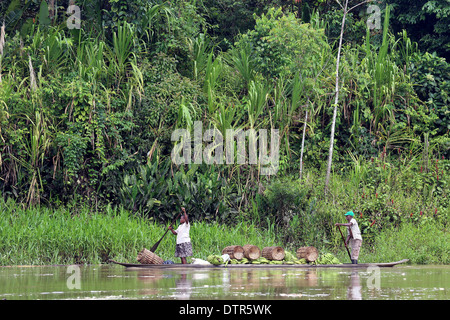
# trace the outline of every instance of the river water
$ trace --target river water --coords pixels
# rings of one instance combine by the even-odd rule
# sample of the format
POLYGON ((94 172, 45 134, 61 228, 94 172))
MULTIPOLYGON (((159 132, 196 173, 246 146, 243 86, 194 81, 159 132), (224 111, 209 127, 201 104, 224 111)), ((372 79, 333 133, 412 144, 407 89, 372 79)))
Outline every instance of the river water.
POLYGON ((88 266, 46 266, 32 267, 26 266, 0 267, 0 300, 20 300, 109 299, 116 300, 120 299, 203 300, 299 299, 304 300, 448 300, 450 296, 450 266, 398 266, 391 268, 319 268, 297 269, 159 269, 129 269, 116 265, 90 265, 88 266))

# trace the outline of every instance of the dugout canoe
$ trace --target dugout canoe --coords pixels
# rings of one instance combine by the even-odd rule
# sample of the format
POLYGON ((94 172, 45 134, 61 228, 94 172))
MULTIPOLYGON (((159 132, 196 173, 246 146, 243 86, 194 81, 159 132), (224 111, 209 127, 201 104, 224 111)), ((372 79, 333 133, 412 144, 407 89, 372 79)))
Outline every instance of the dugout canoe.
POLYGON ((110 262, 129 268, 139 268, 172 269, 179 269, 186 268, 190 269, 211 268, 230 268, 228 269, 247 268, 253 269, 260 268, 365 268, 373 266, 380 267, 393 267, 402 263, 406 263, 410 259, 405 259, 398 261, 394 262, 380 263, 372 263, 350 264, 345 263, 343 264, 329 264, 325 265, 303 264, 236 264, 218 265, 186 264, 146 264, 124 263, 118 262, 113 260, 109 260, 110 262))

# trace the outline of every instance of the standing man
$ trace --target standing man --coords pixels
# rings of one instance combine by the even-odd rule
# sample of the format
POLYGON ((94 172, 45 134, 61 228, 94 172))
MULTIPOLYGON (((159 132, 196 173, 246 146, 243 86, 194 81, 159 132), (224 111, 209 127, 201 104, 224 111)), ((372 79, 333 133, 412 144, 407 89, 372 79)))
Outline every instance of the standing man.
POLYGON ((177 235, 175 257, 180 257, 182 264, 187 264, 186 257, 192 256, 192 247, 191 240, 189 234, 190 228, 190 224, 184 207, 181 207, 183 214, 180 219, 180 223, 179 227, 175 230, 173 230, 172 225, 168 227, 174 235, 177 235))
POLYGON ((348 231, 347 233, 347 237, 345 245, 349 244, 351 248, 351 258, 352 264, 356 264, 359 256, 360 248, 362 243, 362 239, 360 230, 357 222, 354 218, 354 214, 351 210, 344 215, 348 223, 336 223, 335 226, 346 226, 348 231))

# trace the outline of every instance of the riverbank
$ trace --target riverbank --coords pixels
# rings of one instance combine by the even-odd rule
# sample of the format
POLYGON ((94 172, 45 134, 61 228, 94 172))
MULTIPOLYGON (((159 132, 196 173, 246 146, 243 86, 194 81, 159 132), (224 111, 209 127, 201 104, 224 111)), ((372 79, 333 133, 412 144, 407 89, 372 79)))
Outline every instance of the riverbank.
MULTIPOLYGON (((103 213, 93 213, 90 207, 52 209, 40 207, 23 210, 17 206, 5 205, 0 211, 0 265, 43 265, 83 263, 94 264, 104 263, 111 259, 122 261, 134 262, 139 251, 144 247, 150 248, 162 237, 167 228, 150 220, 131 215, 126 210, 107 207, 103 213)), ((253 224, 239 223, 232 227, 215 223, 197 222, 193 221, 190 234, 193 242, 194 257, 205 258, 210 254, 220 252, 226 245, 251 243, 262 247, 272 245, 280 245, 274 235, 265 230, 258 228, 253 224)), ((156 252, 161 258, 178 262, 179 259, 174 257, 176 238, 169 232, 161 242, 156 252)))
MULTIPOLYGON (((127 262, 135 262, 138 252, 144 247, 149 248, 161 238, 166 230, 166 226, 131 214, 126 210, 107 207, 100 213, 87 206, 71 207, 61 207, 56 210, 43 207, 23 209, 11 202, 3 203, 0 210, 0 265, 46 265, 97 264, 105 263, 110 259, 127 262)), ((411 264, 450 264, 449 249, 450 237, 448 231, 441 225, 430 221, 416 225, 407 222, 397 229, 384 230, 376 237, 372 246, 363 245, 359 261, 364 262, 378 262, 395 261, 405 258, 409 259, 411 264)), ((191 236, 194 251, 193 257, 205 259, 210 254, 220 253, 223 248, 229 245, 244 245, 250 243, 261 247, 278 245, 293 251, 290 243, 282 243, 274 230, 259 227, 251 222, 238 222, 233 225, 219 224, 215 222, 192 221, 191 236)), ((179 262, 174 256, 175 237, 168 233, 159 245, 156 253, 163 259, 179 262)), ((343 248, 325 244, 317 249, 322 252, 332 252, 343 262, 347 262, 348 258, 343 248)))

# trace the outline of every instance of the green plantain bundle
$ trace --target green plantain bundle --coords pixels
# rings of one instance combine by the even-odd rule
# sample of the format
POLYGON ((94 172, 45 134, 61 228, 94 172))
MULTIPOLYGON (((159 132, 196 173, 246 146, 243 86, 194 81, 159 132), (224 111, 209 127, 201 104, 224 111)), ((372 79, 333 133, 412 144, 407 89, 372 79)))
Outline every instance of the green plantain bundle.
POLYGON ((207 261, 212 264, 215 265, 220 265, 224 263, 222 256, 218 255, 210 255, 207 257, 207 261))

